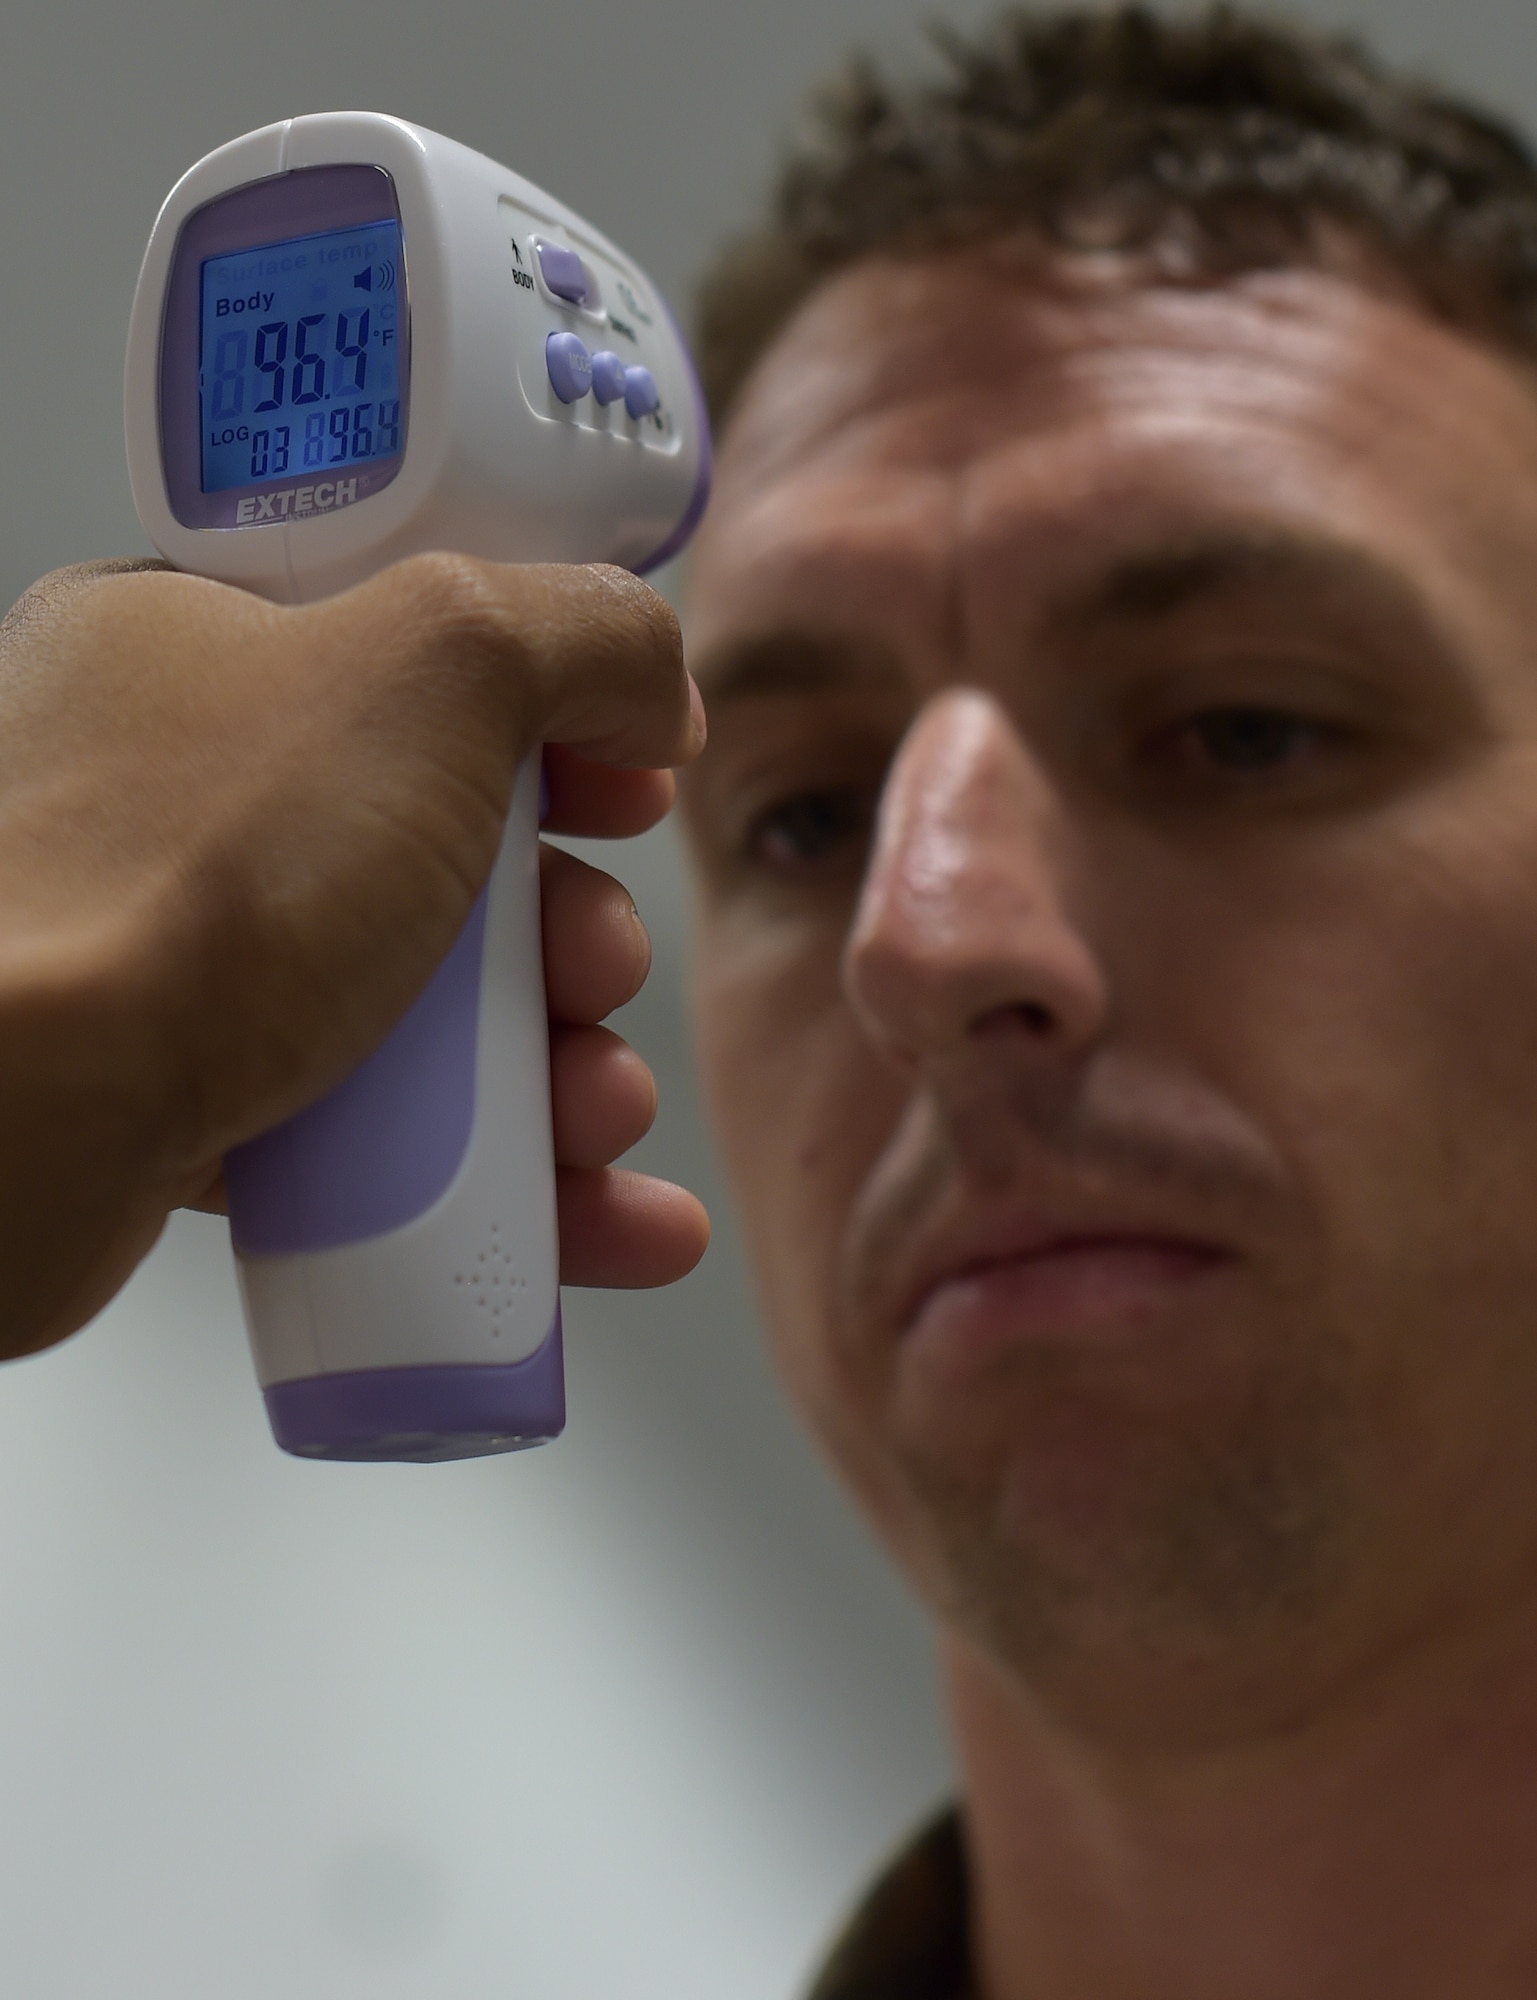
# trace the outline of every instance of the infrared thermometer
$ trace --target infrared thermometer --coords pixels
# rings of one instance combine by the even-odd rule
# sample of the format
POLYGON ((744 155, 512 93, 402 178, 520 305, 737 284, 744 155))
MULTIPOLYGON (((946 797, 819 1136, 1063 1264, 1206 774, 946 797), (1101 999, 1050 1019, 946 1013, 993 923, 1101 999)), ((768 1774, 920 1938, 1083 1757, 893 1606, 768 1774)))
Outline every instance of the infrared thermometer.
MULTIPOLYGON (((681 549, 703 511, 709 484, 709 431, 687 349, 654 286, 622 251, 535 185, 449 139, 386 115, 339 112, 286 119, 219 148, 181 178, 155 221, 133 302, 126 370, 126 437, 134 502, 149 539, 174 566, 295 604, 334 593, 409 553, 441 548, 501 561, 606 561, 644 572, 681 549)), ((487 888, 440 970, 384 1045, 333 1093, 226 1160, 232 1234, 251 1345, 275 1439, 290 1452, 323 1459, 432 1461, 517 1449, 558 1435, 565 1416, 537 859, 541 775, 537 753, 518 773, 504 844, 487 888)))

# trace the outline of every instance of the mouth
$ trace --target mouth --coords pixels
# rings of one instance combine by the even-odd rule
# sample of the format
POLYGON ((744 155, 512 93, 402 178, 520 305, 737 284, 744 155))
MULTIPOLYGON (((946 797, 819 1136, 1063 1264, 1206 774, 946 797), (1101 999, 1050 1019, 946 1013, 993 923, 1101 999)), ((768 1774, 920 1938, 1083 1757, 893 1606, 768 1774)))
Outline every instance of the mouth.
POLYGON ((1053 1233, 999 1251, 954 1260, 926 1273, 911 1290, 899 1322, 902 1345, 934 1359, 965 1365, 1016 1345, 1121 1348, 1155 1337, 1194 1304, 1196 1295, 1239 1262, 1229 1247, 1185 1236, 1113 1230, 1053 1233))

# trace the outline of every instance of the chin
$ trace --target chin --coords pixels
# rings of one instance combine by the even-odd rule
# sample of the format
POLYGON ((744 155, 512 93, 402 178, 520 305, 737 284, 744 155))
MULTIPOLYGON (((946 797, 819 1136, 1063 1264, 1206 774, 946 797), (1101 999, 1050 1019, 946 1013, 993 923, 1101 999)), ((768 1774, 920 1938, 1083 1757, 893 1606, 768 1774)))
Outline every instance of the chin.
POLYGON ((1298 1666, 1344 1582, 1350 1523, 1342 1461, 1331 1449, 1327 1412, 1261 1400, 1244 1422, 1174 1422, 1072 1396, 1022 1395, 1016 1390, 980 1409, 907 1422, 899 1442, 888 1445, 905 1499, 893 1542, 934 1611, 1049 1704, 1106 1727, 1225 1728, 1227 1710, 1281 1712, 1299 1700, 1306 1678, 1298 1666))

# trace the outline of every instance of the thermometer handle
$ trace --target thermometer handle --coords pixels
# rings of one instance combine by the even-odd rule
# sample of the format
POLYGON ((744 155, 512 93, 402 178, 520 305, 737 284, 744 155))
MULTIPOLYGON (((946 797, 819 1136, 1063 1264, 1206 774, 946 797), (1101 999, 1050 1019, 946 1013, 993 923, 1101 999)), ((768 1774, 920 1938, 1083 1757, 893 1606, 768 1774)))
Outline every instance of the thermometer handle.
POLYGON ((325 1458, 434 1460, 512 1449, 556 1436, 565 1423, 546 1019, 539 918, 538 845, 540 761, 536 752, 519 771, 504 844, 490 881, 448 957, 389 1039, 333 1092, 282 1126, 233 1152, 225 1164, 231 1220, 254 1357, 277 1442, 300 1455, 325 1458))

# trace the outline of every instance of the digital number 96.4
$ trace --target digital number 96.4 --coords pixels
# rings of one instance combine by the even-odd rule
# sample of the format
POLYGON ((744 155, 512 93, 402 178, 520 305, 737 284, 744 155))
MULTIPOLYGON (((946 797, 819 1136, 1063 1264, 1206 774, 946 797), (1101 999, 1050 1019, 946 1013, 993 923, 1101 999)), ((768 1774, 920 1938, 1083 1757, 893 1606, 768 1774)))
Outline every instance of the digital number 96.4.
POLYGON ((364 402, 353 407, 313 412, 305 418, 303 464, 307 469, 391 454, 399 448, 399 399, 392 399, 378 403, 364 402))
POLYGON ((266 380, 255 382, 254 415, 279 410, 286 399, 292 406, 314 405, 333 395, 353 394, 366 386, 371 313, 365 308, 336 314, 331 355, 326 354, 327 313, 303 315, 292 324, 275 320, 256 329, 253 355, 249 336, 243 328, 224 331, 215 343, 211 381, 211 417, 219 421, 244 414, 249 372, 266 380))

